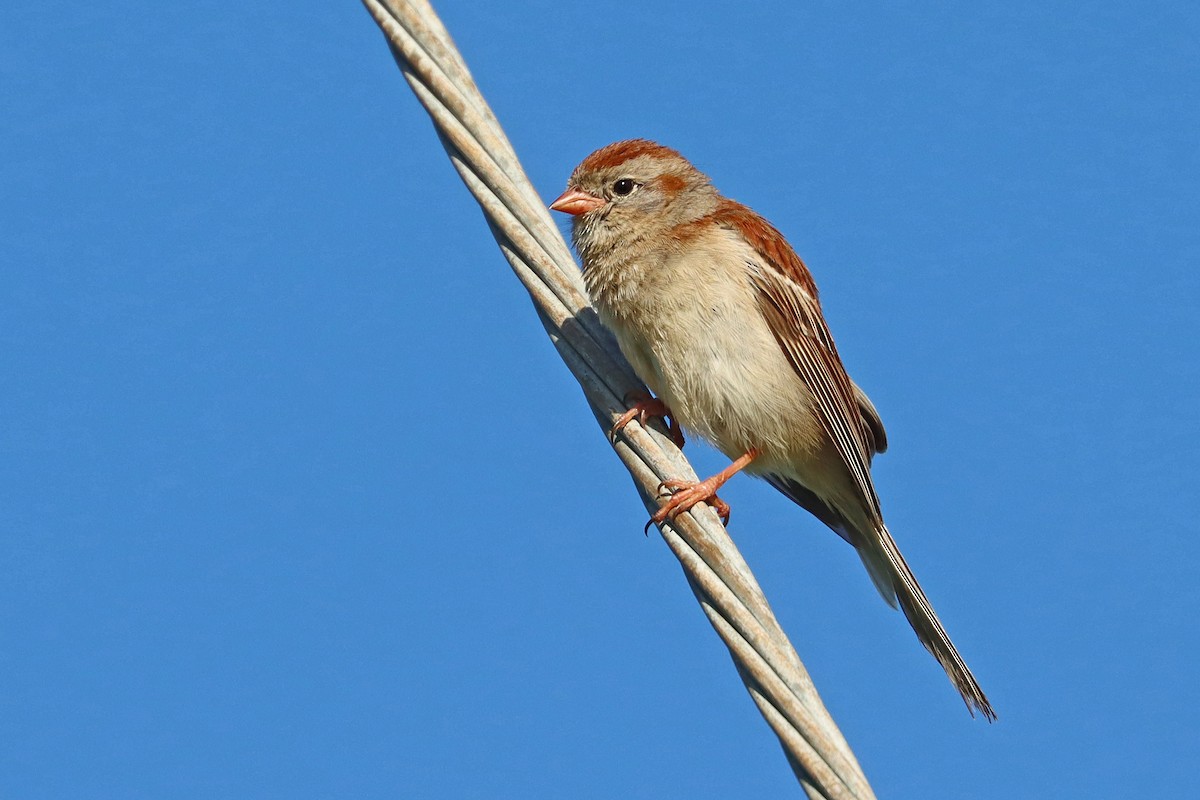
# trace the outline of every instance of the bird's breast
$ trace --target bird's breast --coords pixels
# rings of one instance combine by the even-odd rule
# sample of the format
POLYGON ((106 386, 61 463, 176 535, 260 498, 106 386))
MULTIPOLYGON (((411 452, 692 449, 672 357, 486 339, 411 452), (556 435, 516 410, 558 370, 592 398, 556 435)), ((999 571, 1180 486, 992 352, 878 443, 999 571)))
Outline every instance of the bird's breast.
POLYGON ((738 241, 718 243, 650 256, 611 270, 604 285, 592 287, 598 273, 590 275, 589 288, 601 319, 614 332, 622 350, 640 377, 670 407, 683 426, 713 444, 733 459, 754 446, 765 453, 754 471, 769 471, 774 459, 794 459, 796 452, 819 448, 819 423, 814 419, 812 396, 791 367, 762 314, 744 263, 754 256, 738 241))

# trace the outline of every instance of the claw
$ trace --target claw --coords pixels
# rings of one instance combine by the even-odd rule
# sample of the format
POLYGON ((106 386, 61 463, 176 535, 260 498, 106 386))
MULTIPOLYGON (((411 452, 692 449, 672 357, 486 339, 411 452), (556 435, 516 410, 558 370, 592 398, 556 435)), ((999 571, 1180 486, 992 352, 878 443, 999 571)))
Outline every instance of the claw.
POLYGON ((699 482, 679 480, 665 480, 658 485, 658 497, 663 497, 665 492, 670 492, 670 498, 651 517, 643 530, 647 536, 650 525, 673 520, 680 514, 689 510, 700 502, 706 503, 714 509, 724 524, 728 525, 731 514, 731 507, 717 496, 716 491, 735 474, 746 466, 760 454, 756 448, 751 448, 748 452, 731 463, 726 469, 711 477, 699 482))
POLYGON ((669 520, 673 520, 680 514, 703 502, 711 506, 722 520, 723 524, 727 525, 731 514, 730 506, 716 495, 716 491, 725 481, 714 477, 698 482, 675 480, 668 480, 660 484, 660 489, 670 490, 670 498, 651 518, 651 523, 659 523, 669 520))
POLYGON ((635 419, 644 427, 650 417, 661 417, 668 428, 668 434, 677 447, 682 448, 686 441, 678 423, 668 407, 661 400, 642 393, 632 393, 625 399, 627 403, 632 402, 632 407, 617 420, 610 433, 610 438, 615 441, 616 437, 629 423, 635 419))

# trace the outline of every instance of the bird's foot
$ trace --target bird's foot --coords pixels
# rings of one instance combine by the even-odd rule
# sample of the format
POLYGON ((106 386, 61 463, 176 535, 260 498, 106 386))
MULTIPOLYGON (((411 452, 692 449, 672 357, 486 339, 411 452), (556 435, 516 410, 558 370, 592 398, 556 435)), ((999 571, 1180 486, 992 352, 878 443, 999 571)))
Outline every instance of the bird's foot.
POLYGON ((653 397, 643 392, 632 392, 626 398, 626 404, 632 403, 632 407, 617 420, 612 429, 610 436, 614 439, 629 423, 635 419, 644 427, 650 417, 658 417, 662 418, 667 427, 669 436, 677 447, 682 448, 686 441, 679 425, 673 414, 663 401, 653 397))
POLYGON ((731 512, 730 506, 716 495, 716 491, 724 482, 714 476, 702 481, 666 480, 659 485, 660 497, 669 493, 669 499, 651 518, 651 523, 658 523, 668 520, 672 520, 679 514, 689 510, 699 503, 703 502, 711 506, 721 519, 723 524, 728 525, 731 512))
POLYGON ((716 492, 734 475, 745 467, 759 455, 759 449, 751 448, 748 452, 736 459, 721 472, 702 481, 666 480, 659 485, 660 497, 665 490, 671 492, 670 497, 652 516, 645 526, 644 532, 648 532, 650 526, 674 519, 680 514, 690 509, 700 502, 708 503, 717 513, 724 525, 728 524, 731 512, 729 505, 716 496, 716 492))

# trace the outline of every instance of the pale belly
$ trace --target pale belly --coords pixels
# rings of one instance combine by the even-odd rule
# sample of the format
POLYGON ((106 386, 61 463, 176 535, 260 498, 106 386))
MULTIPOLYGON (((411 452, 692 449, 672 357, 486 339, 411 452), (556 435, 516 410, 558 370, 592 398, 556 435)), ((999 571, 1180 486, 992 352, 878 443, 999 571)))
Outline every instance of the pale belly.
POLYGON ((815 414, 812 395, 796 374, 757 309, 751 292, 727 291, 704 297, 675 296, 657 303, 653 313, 638 315, 649 322, 638 324, 613 316, 600 307, 601 317, 614 331, 622 350, 642 380, 666 403, 685 429, 707 440, 733 460, 754 447, 761 453, 748 472, 793 474, 806 463, 818 463, 827 443, 815 414))

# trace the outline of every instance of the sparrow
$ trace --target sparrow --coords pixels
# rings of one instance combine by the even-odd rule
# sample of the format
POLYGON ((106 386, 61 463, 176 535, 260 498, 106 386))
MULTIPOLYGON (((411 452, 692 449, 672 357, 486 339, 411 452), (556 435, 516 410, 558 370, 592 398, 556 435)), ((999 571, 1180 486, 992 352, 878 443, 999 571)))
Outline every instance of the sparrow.
POLYGON ((582 263, 584 282, 601 321, 613 332, 622 352, 654 396, 638 398, 614 427, 614 434, 634 419, 661 416, 670 420, 672 438, 682 446, 680 427, 709 442, 733 461, 727 468, 702 482, 665 481, 662 487, 672 492, 650 520, 659 524, 705 501, 728 522, 729 508, 715 494, 738 471, 761 477, 853 545, 885 602, 902 610, 922 644, 939 661, 970 711, 994 721, 995 711, 952 642, 885 524, 870 472, 873 456, 887 449, 886 431, 873 404, 846 372, 825 321, 813 276, 780 232, 755 211, 722 195, 707 176, 676 151, 643 138, 612 143, 588 155, 572 173, 565 190, 549 207, 573 216, 572 239, 582 263))

